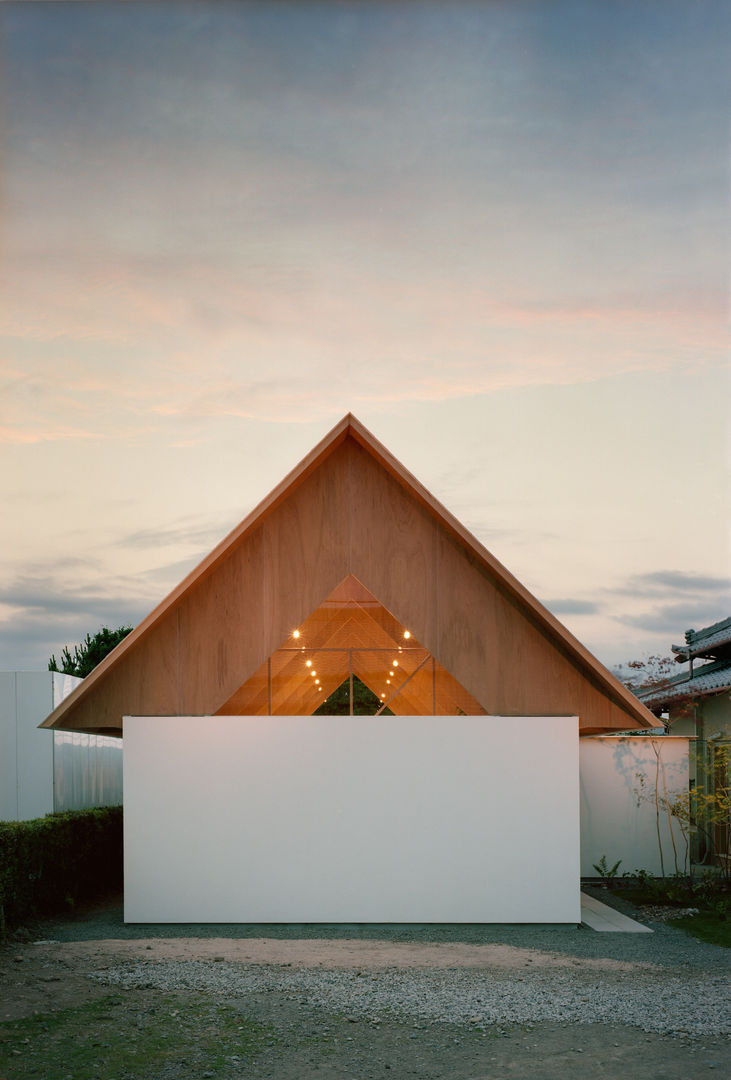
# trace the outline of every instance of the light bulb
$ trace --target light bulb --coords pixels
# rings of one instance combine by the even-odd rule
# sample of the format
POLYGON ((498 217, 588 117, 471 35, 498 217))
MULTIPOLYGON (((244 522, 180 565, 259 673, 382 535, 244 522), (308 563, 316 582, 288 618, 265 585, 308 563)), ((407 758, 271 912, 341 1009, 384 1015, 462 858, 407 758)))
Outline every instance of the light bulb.
POLYGON ((411 635, 410 631, 406 630, 405 630, 403 635, 404 639, 408 639, 412 636, 411 635))
POLYGON ((297 629, 293 631, 293 638, 298 639, 300 636, 300 631, 297 629))

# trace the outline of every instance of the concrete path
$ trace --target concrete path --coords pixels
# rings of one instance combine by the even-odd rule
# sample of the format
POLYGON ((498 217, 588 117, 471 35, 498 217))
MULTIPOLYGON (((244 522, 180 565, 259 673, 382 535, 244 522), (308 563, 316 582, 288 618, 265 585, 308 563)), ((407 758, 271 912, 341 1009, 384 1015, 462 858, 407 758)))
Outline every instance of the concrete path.
POLYGON ((605 932, 652 933, 651 929, 603 903, 593 897, 581 892, 581 912, 582 924, 596 931, 605 932))

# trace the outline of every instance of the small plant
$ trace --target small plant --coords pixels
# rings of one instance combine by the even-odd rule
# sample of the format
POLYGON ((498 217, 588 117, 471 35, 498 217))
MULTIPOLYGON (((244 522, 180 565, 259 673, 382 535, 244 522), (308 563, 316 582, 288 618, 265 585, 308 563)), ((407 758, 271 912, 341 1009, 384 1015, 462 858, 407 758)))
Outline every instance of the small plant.
POLYGON ((597 864, 593 864, 593 867, 601 878, 605 886, 611 886, 622 860, 620 858, 613 866, 609 867, 605 853, 603 854, 597 864))

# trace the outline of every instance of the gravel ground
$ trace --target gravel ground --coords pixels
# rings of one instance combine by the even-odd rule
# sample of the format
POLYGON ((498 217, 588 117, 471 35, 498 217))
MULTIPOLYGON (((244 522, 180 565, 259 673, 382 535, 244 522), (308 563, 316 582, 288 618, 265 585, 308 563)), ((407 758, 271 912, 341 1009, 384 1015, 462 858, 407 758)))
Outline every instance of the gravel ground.
MULTIPOLYGON (((426 1022, 469 1022, 479 1026, 546 1021, 627 1024, 648 1032, 731 1035, 730 951, 695 940, 661 921, 647 918, 653 934, 600 933, 572 926, 504 925, 286 925, 125 925, 120 904, 103 905, 74 920, 48 924, 41 930, 58 941, 129 941, 176 938, 205 939, 353 940, 423 944, 458 942, 474 945, 494 944, 557 956, 557 964, 537 967, 526 961, 518 972, 501 970, 397 970, 322 970, 317 967, 165 959, 121 961, 93 974, 97 980, 110 985, 203 991, 217 996, 232 997, 274 992, 332 1011, 360 1017, 390 1016, 426 1022), (591 961, 615 961, 623 970, 598 971, 591 961)), ((593 894, 636 917, 637 910, 597 888, 593 894)))
MULTIPOLYGON (((60 941, 145 940, 152 938, 236 939, 265 938, 283 940, 363 940, 420 943, 502 944, 519 948, 546 950, 579 959, 606 958, 621 961, 644 962, 671 968, 688 968, 706 972, 729 973, 730 951, 692 939, 666 923, 638 915, 654 930, 653 934, 600 933, 571 925, 437 924, 285 924, 124 924, 121 899, 91 907, 72 919, 47 921, 34 928, 34 936, 60 941)), ((586 888, 586 892, 637 919, 638 909, 601 889, 586 888)))
MULTIPOLYGON (((131 1080, 197 1080, 205 1076, 233 1080, 368 1080, 391 1077, 462 1080, 564 1080, 591 1075, 594 1080, 622 1080, 639 1074, 647 1080, 698 1080, 710 1072, 731 1074, 730 951, 696 941, 648 914, 652 934, 601 933, 569 926, 317 926, 125 925, 118 898, 67 918, 28 928, 0 951, 0 1009, 8 1039, 21 1018, 44 1020, 58 1009, 72 1044, 86 1035, 86 1007, 111 1011, 130 1048, 160 1013, 189 1021, 196 1000, 214 1009, 228 1009, 271 1033, 253 1058, 235 1046, 229 1061, 219 1068, 183 1041, 175 1048, 191 1057, 151 1071, 131 1056, 123 1075, 131 1080)), ((10 1045, 13 1057, 2 1073, 11 1080, 56 1073, 31 1067, 39 1060, 56 1061, 43 1026, 32 1040, 10 1045)), ((599 898, 633 915, 636 910, 597 891, 599 898)))
POLYGON ((532 971, 527 963, 520 974, 457 970, 368 971, 305 969, 280 970, 223 962, 181 961, 162 960, 121 965, 93 973, 92 977, 106 984, 128 988, 147 988, 165 991, 198 991, 227 999, 274 991, 315 1006, 361 1019, 395 1018, 433 1023, 468 1023, 483 1029, 496 1024, 531 1024, 542 1021, 625 1024, 653 1033, 698 1036, 731 1034, 731 997, 726 976, 706 977, 697 974, 669 977, 667 970, 654 971, 640 968, 621 972, 585 972, 579 967, 569 972, 548 968, 532 971))

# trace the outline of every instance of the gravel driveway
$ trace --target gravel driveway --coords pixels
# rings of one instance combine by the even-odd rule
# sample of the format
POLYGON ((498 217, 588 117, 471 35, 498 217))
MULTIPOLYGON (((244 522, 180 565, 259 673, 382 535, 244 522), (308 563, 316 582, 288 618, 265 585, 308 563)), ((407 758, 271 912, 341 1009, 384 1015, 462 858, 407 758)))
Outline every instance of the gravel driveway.
POLYGON ((660 922, 652 922, 653 934, 599 933, 582 928, 546 926, 124 926, 119 905, 103 905, 79 918, 44 924, 39 930, 46 942, 22 945, 22 962, 15 967, 15 1001, 35 1010, 49 1008, 54 1000, 120 991, 139 1010, 140 996, 189 995, 222 1002, 280 1032, 251 1066, 232 1061, 231 1077, 370 1077, 392 1075, 468 1078, 528 1075, 550 1078, 571 1075, 666 1077, 688 1080, 707 1070, 731 1071, 729 951, 696 941, 660 922))

